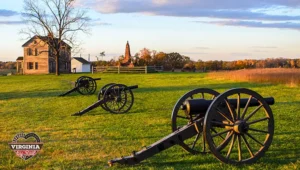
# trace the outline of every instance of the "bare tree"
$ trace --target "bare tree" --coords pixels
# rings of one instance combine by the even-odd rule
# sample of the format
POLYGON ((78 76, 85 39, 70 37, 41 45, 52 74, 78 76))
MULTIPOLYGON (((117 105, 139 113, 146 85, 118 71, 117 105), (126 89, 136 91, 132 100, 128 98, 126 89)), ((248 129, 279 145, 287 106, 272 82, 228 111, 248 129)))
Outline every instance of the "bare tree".
POLYGON ((100 54, 100 55, 102 58, 103 61, 103 57, 105 56, 105 51, 102 51, 100 54))
POLYGON ((90 19, 86 15, 86 11, 78 9, 74 7, 75 0, 24 0, 24 6, 23 19, 28 25, 27 29, 21 30, 21 32, 29 36, 28 38, 34 36, 43 37, 43 41, 45 41, 49 46, 49 53, 52 53, 52 57, 54 58, 56 65, 56 75, 60 75, 60 60, 65 47, 65 43, 69 44, 72 48, 72 52, 77 49, 78 49, 79 43, 76 39, 77 33, 81 32, 85 33, 89 33, 88 24, 90 19))

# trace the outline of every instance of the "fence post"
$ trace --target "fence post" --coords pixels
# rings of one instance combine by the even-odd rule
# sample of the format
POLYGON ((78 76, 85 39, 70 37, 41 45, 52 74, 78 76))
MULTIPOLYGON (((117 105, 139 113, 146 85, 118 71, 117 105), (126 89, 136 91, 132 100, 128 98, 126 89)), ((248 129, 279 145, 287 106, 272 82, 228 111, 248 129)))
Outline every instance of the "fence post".
POLYGON ((118 74, 120 74, 120 66, 118 66, 118 74))
POLYGON ((145 66, 145 74, 147 74, 148 70, 147 71, 147 66, 145 66))
POLYGON ((94 66, 92 66, 92 74, 94 74, 94 66))

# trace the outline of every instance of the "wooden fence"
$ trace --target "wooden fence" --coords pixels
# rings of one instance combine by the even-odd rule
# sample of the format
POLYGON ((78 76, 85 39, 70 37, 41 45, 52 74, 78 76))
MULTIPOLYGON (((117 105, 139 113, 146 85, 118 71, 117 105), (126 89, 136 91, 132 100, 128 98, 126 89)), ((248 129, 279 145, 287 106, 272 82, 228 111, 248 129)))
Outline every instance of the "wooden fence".
POLYGON ((95 66, 97 67, 92 67, 92 73, 98 73, 96 72, 107 73, 119 73, 117 74, 124 73, 146 73, 144 74, 150 73, 159 72, 163 71, 163 66, 146 66, 130 67, 112 66, 95 66))

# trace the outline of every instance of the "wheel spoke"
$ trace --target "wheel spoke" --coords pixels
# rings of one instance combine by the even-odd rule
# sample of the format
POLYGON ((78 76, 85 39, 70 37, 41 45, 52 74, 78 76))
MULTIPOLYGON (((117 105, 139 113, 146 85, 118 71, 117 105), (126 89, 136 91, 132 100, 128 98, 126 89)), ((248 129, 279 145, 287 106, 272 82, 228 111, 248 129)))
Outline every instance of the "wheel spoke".
MULTIPOLYGON (((213 128, 210 129, 217 134, 218 132, 213 128)), ((220 136, 224 141, 225 138, 223 136, 219 135, 216 136, 220 136)), ((213 137, 213 136, 212 135, 212 137, 213 137)))
POLYGON ((249 122, 248 125, 257 123, 262 121, 270 119, 267 117, 265 118, 263 118, 249 122))
POLYGON ((235 115, 227 99, 224 99, 227 106, 231 115, 233 121, 235 121, 235 116, 233 115, 235 115))
POLYGON ((213 137, 220 136, 224 139, 221 135, 230 131, 232 130, 230 129, 223 131, 215 134, 211 136, 213 137))
POLYGON ((233 135, 232 140, 228 151, 226 157, 228 159, 229 159, 232 149, 236 139, 236 135, 234 133, 233 135))
POLYGON ((252 113, 248 115, 249 116, 245 118, 245 121, 249 120, 263 105, 262 104, 258 106, 252 113))
MULTIPOLYGON (((226 137, 222 143, 221 145, 225 144, 230 140, 234 133, 231 131, 229 135, 227 136, 226 137)), ((218 146, 217 151, 219 151, 219 152, 223 149, 226 147, 221 147, 220 149, 220 146, 218 146)))
POLYGON ((200 133, 198 133, 195 139, 191 148, 194 149, 195 145, 198 140, 200 135, 202 134, 200 133))
POLYGON ((249 106, 250 102, 252 98, 252 96, 251 94, 247 102, 242 114, 241 119, 244 119, 244 117, 246 113, 249 106))
POLYGON ((247 135, 253 140, 262 146, 264 146, 264 144, 263 144, 251 135, 248 133, 244 133, 247 135))
POLYGON ((241 161, 242 160, 242 156, 241 145, 241 139, 240 135, 237 135, 238 143, 238 160, 241 161))
POLYGON ((223 113, 221 113, 223 112, 218 109, 220 108, 215 108, 217 112, 218 113, 228 121, 231 123, 233 123, 232 120, 231 120, 223 113))
POLYGON ((243 134, 242 133, 242 138, 244 142, 246 145, 248 151, 251 156, 252 159, 254 156, 251 148, 247 140, 243 134))
POLYGON ((224 122, 211 121, 211 123, 217 125, 228 126, 233 127, 234 125, 223 123, 224 122))

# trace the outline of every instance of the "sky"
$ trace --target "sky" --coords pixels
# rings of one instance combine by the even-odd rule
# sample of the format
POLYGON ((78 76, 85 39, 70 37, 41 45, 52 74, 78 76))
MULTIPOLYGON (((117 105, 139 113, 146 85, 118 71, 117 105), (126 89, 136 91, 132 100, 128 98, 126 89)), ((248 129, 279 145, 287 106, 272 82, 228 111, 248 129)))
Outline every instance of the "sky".
MULTIPOLYGON (((101 51, 105 51, 106 56, 102 59, 106 60, 115 59, 119 56, 124 54, 126 42, 129 41, 132 55, 144 48, 168 53, 171 52, 176 52, 189 57, 194 60, 224 60, 229 61, 243 59, 286 58, 300 58, 300 0, 188 0, 76 0, 76 7, 86 10, 91 22, 90 35, 80 34, 78 38, 82 44, 82 51, 74 55, 83 57, 87 59, 89 54, 91 60, 95 60, 101 51)), ((27 25, 22 21, 21 14, 23 11, 23 0, 0 0, 0 61, 15 61, 18 56, 23 56, 23 52, 22 45, 26 42, 18 32, 27 25)))

